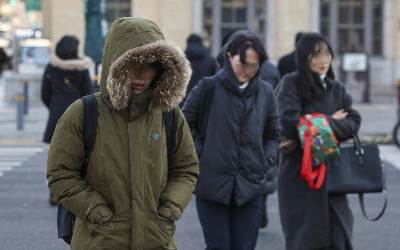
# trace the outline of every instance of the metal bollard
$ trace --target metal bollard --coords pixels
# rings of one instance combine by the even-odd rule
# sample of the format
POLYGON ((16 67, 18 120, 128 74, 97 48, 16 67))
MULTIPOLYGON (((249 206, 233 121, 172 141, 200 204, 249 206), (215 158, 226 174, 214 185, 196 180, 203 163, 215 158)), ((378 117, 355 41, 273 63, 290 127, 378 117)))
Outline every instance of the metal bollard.
POLYGON ((24 126, 24 109, 25 97, 22 92, 21 94, 20 92, 16 94, 17 112, 17 129, 19 130, 23 130, 24 126))
POLYGON ((24 104, 24 114, 26 115, 28 113, 29 95, 29 81, 28 79, 24 79, 23 82, 23 86, 25 99, 24 104))
POLYGON ((400 80, 398 80, 397 83, 397 96, 398 94, 397 99, 398 103, 397 110, 397 118, 399 123, 400 121, 400 80))

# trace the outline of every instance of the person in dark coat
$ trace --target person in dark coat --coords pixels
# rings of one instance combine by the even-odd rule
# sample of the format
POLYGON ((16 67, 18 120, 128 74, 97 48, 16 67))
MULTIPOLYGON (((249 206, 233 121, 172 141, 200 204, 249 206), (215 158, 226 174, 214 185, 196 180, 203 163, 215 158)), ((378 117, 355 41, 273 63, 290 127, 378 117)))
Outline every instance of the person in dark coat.
MULTIPOLYGON (((261 64, 260 69, 258 75, 261 79, 269 83, 275 88, 277 87, 281 77, 277 68, 277 67, 268 61, 268 56, 266 53, 266 60, 261 64)), ((235 38, 240 35, 251 36, 256 36, 256 33, 251 30, 242 28, 241 29, 237 29, 232 31, 225 36, 222 43, 222 47, 221 50, 217 56, 217 60, 220 67, 223 67, 224 63, 224 55, 226 52, 230 42, 235 38)))
MULTIPOLYGON (((203 41, 202 37, 196 34, 191 34, 187 39, 187 47, 185 51, 185 54, 191 65, 192 71, 192 75, 189 84, 187 88, 186 97, 193 88, 199 81, 202 77, 211 76, 215 74, 218 70, 218 66, 215 58, 209 55, 207 48, 203 45, 203 41)), ((185 99, 179 104, 183 107, 185 99)))
MULTIPOLYGON (((278 62, 278 69, 282 78, 283 78, 283 76, 296 70, 295 55, 295 50, 292 52, 281 57, 278 62)), ((295 48, 296 46, 296 45, 300 39, 302 34, 301 32, 297 32, 295 38, 295 48)))
MULTIPOLYGON (((79 42, 77 38, 73 36, 63 36, 57 44, 55 50, 55 54, 50 55, 50 63, 46 66, 42 80, 41 91, 41 99, 44 104, 49 110, 49 116, 43 138, 43 142, 50 143, 58 120, 70 104, 85 95, 90 94, 91 90, 91 81, 88 70, 92 63, 91 59, 87 57, 81 58, 78 57, 78 50, 79 42)), ((49 203, 56 206, 57 202, 54 196, 50 195, 49 203)))
POLYGON ((197 208, 205 239, 207 249, 235 250, 240 249, 254 249, 257 240, 260 223, 262 196, 266 191, 267 185, 268 173, 275 165, 280 137, 280 129, 276 99, 272 86, 258 77, 259 67, 265 60, 266 54, 260 42, 256 36, 239 35, 231 41, 224 56, 224 63, 222 69, 214 76, 202 79, 189 95, 183 107, 183 111, 190 127, 200 162, 200 174, 198 183, 195 190, 197 208))
MULTIPOLYGON (((266 183, 266 192, 263 196, 264 200, 261 206, 262 213, 261 214, 261 221, 260 228, 266 228, 268 224, 267 201, 268 195, 274 193, 276 189, 276 168, 271 168, 269 173, 267 173, 268 179, 266 183)), ((271 84, 275 91, 279 84, 281 78, 279 73, 276 67, 268 61, 268 56, 266 53, 266 59, 261 65, 258 75, 259 78, 271 84)), ((218 62, 222 67, 224 63, 224 55, 228 48, 230 42, 235 38, 240 35, 251 36, 256 36, 256 33, 248 29, 236 29, 229 33, 225 36, 222 42, 223 46, 220 52, 217 57, 218 62)))
MULTIPOLYGON (((352 106, 352 98, 346 91, 345 86, 335 80, 332 65, 333 52, 328 41, 320 35, 315 33, 304 33, 296 48, 297 71, 288 74, 283 78, 278 97, 279 109, 284 139, 291 140, 291 150, 281 150, 278 175, 278 194, 280 217, 287 250, 308 250, 323 249, 348 250, 353 249, 351 241, 352 237, 353 221, 352 213, 346 195, 333 195, 328 193, 325 184, 319 189, 310 189, 308 183, 300 177, 300 173, 303 151, 298 138, 296 126, 302 115, 313 113, 321 113, 326 115, 334 132, 340 142, 351 138, 353 133, 357 133, 362 119, 359 114, 352 106)), ((327 161, 327 170, 329 175, 330 161, 327 161)))
POLYGON ((5 52, 3 48, 0 48, 0 74, 2 73, 9 60, 9 58, 5 52))

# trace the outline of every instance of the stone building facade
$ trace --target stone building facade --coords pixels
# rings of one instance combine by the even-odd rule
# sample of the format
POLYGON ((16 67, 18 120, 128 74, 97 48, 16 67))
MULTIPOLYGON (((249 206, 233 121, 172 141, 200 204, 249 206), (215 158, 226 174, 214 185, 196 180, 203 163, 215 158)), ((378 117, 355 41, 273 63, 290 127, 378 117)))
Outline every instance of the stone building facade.
MULTIPOLYGON (((292 0, 146 0, 106 0, 105 4, 107 24, 111 23, 116 17, 129 15, 139 17, 146 17, 155 21, 165 33, 168 39, 175 41, 181 48, 186 48, 186 37, 191 33, 199 33, 205 38, 205 42, 212 54, 216 55, 221 45, 224 35, 236 28, 249 28, 257 32, 264 43, 271 62, 276 63, 280 57, 294 49, 294 35, 300 31, 308 31, 319 32, 325 35, 332 44, 336 55, 334 64, 339 74, 342 56, 346 53, 364 53, 369 57, 371 91, 372 95, 395 95, 396 82, 400 79, 400 0, 306 0, 302 1, 292 0)), ((64 34, 75 34, 84 42, 84 1, 80 0, 63 1, 59 0, 42 0, 43 10, 43 33, 46 38, 56 41, 64 34)), ((362 89, 363 83, 360 74, 348 73, 346 77, 342 77, 352 88, 362 89)))

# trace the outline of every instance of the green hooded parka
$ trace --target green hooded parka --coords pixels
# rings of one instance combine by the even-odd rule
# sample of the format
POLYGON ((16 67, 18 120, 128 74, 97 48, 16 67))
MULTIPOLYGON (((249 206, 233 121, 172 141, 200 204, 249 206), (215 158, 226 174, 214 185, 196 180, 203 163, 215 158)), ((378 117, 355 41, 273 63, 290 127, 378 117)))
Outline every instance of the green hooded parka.
POLYGON ((72 250, 110 249, 114 250, 177 249, 173 235, 175 230, 175 221, 180 218, 191 197, 198 177, 199 169, 197 157, 188 125, 177 105, 184 96, 191 73, 190 66, 183 53, 175 44, 166 40, 157 25, 147 19, 133 18, 119 18, 112 24, 107 34, 105 43, 101 77, 101 90, 96 96, 98 107, 98 125, 94 150, 90 155, 87 174, 84 180, 80 177, 84 156, 82 130, 83 124, 83 105, 81 100, 74 102, 60 118, 50 145, 47 166, 47 176, 49 185, 57 200, 77 216, 71 247, 72 250), (133 96, 129 82, 128 73, 134 64, 159 62, 161 66, 161 73, 157 77, 157 81, 141 94, 133 96), (175 109, 176 117, 175 147, 168 163, 166 135, 161 111, 167 111, 175 109))

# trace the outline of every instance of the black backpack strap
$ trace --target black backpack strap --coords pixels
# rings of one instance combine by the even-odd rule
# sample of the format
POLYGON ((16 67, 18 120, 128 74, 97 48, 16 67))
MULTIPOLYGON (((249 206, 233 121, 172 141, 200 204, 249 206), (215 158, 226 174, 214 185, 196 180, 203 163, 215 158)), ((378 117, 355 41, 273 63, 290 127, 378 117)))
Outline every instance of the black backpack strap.
POLYGON ((200 123, 199 126, 201 134, 201 135, 205 135, 206 133, 207 126, 209 117, 209 113, 212 101, 214 97, 215 88, 217 83, 214 81, 209 77, 205 77, 200 81, 203 81, 204 87, 203 91, 201 94, 201 103, 199 111, 199 119, 198 119, 200 123))
POLYGON ((86 174, 87 168, 88 167, 89 157, 94 147, 97 131, 97 103, 95 95, 91 94, 85 96, 81 98, 83 102, 84 106, 84 111, 83 134, 85 153, 85 157, 81 175, 83 178, 86 174))
POLYGON ((163 119, 165 126, 167 141, 167 146, 168 160, 170 163, 170 159, 175 146, 175 136, 176 130, 175 109, 172 110, 167 112, 163 112, 162 115, 163 115, 163 119))

